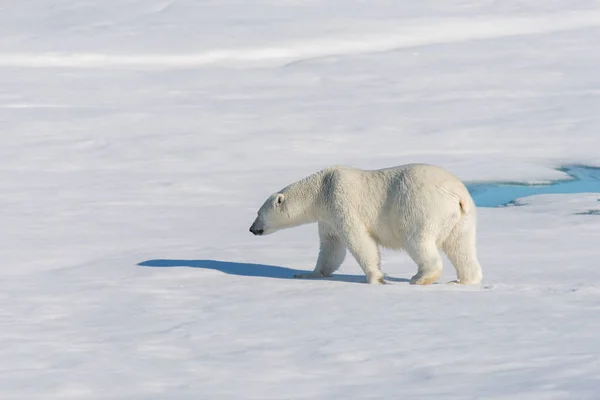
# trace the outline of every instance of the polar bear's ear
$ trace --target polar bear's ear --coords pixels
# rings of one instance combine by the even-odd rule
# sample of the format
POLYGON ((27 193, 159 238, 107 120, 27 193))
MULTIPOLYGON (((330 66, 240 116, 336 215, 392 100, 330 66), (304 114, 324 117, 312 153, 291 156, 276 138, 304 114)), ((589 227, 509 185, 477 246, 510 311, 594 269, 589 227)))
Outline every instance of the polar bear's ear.
POLYGON ((285 196, 281 193, 277 194, 275 201, 276 206, 280 206, 284 201, 285 196))

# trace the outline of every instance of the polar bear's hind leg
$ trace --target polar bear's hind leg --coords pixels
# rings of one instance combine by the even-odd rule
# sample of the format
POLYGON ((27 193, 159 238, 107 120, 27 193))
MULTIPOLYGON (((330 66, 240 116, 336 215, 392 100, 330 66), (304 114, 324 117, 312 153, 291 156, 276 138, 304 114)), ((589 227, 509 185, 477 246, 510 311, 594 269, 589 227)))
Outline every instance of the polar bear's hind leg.
POLYGON ((416 243, 407 245, 406 250, 418 267, 418 273, 411 278, 410 283, 418 285, 428 285, 434 283, 438 279, 441 274, 443 264, 437 247, 435 241, 431 240, 423 240, 416 243))
POLYGON ((477 254, 476 248, 475 225, 474 217, 468 215, 465 220, 460 221, 447 238, 442 245, 442 249, 454 266, 456 270, 458 283, 463 284, 479 284, 482 280, 482 273, 477 254))

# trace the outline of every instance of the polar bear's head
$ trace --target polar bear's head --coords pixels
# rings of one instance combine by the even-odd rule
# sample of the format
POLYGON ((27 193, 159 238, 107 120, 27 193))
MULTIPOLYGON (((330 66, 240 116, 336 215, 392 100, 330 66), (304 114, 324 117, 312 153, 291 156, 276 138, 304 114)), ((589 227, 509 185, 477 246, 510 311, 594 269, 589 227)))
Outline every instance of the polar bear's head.
POLYGON ((280 192, 272 195, 267 199, 258 211, 256 218, 249 230, 255 235, 266 235, 294 225, 286 203, 286 196, 280 192))

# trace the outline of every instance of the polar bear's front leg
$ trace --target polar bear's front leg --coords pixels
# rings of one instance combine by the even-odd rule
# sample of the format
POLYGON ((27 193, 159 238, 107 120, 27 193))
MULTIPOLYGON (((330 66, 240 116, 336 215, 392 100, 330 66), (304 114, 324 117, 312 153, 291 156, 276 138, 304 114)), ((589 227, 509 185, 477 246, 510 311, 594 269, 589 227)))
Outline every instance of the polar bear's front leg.
POLYGON ((320 244, 320 249, 314 273, 315 271, 325 276, 331 276, 341 265, 345 258, 346 252, 345 244, 338 234, 328 225, 323 222, 319 222, 318 225, 320 244))
POLYGON ((323 222, 319 222, 318 227, 320 242, 320 249, 314 272, 297 274, 293 277, 300 278, 304 278, 313 279, 331 276, 341 265, 345 258, 346 252, 346 248, 344 242, 334 230, 330 226, 323 222))
POLYGON ((376 242, 366 231, 346 230, 346 240, 348 249, 356 260, 365 274, 369 284, 385 284, 383 273, 380 270, 380 256, 378 246, 376 242))

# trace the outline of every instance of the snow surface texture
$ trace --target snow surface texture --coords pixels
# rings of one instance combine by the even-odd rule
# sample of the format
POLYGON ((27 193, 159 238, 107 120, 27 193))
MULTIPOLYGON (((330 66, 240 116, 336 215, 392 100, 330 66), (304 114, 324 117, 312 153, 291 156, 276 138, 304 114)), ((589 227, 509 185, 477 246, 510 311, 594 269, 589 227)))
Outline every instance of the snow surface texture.
POLYGON ((267 194, 332 163, 372 169, 418 161, 439 164, 468 181, 496 180, 539 183, 568 177, 553 168, 569 164, 600 165, 600 50, 600 2, 588 0, 485 1, 461 0, 395 1, 206 1, 181 0, 1 1, 0 6, 0 176, 0 255, 0 398, 5 399, 433 399, 597 399, 600 391, 600 341, 599 194, 541 195, 518 200, 515 207, 479 209, 479 249, 485 282, 480 288, 443 285, 455 275, 447 260, 441 284, 418 288, 405 282, 416 269, 406 255, 383 251, 383 267, 391 285, 370 287, 350 256, 335 277, 322 281, 289 279, 294 272, 312 270, 318 250, 316 226, 307 226, 259 239, 247 230, 267 194))

